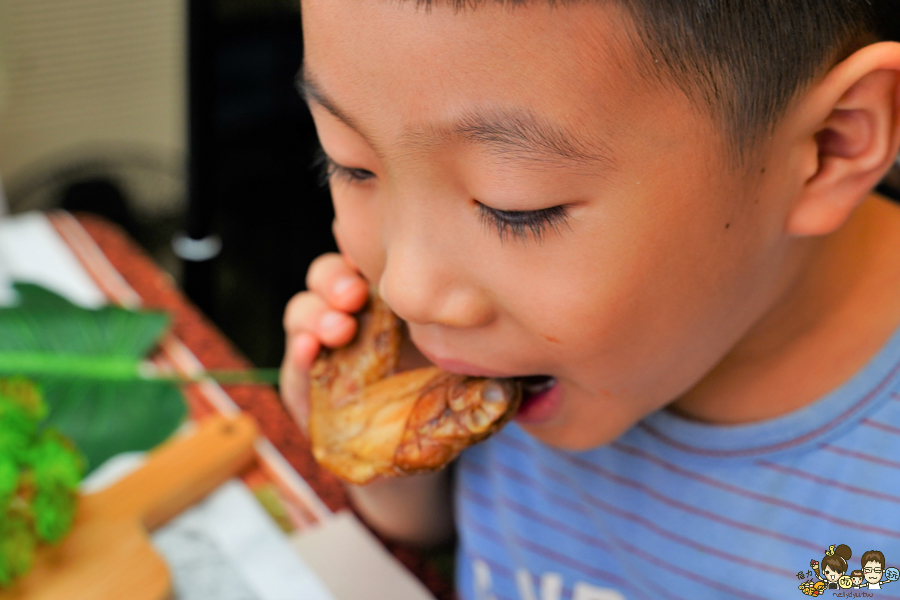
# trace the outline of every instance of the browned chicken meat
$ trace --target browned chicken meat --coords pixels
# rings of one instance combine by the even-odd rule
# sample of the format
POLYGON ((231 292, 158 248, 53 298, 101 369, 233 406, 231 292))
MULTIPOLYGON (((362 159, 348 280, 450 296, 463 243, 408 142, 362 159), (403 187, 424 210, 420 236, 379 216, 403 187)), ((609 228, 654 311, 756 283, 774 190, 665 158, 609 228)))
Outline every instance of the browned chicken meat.
POLYGON ((346 481, 361 484, 382 476, 393 476, 441 469, 465 448, 494 433, 515 414, 522 397, 521 383, 513 379, 487 379, 447 373, 433 366, 396 373, 403 336, 403 324, 379 298, 373 296, 360 318, 359 332, 351 344, 338 350, 324 350, 311 369, 311 394, 310 433, 314 455, 319 463, 346 481))

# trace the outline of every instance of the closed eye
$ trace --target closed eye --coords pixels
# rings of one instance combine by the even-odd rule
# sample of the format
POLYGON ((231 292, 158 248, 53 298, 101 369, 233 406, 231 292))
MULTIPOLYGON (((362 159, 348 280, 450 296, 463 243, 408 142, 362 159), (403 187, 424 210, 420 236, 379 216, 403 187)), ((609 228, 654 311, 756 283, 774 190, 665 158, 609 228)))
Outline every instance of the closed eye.
MULTIPOLYGON (((569 205, 560 205, 532 211, 510 211, 492 208, 477 201, 479 216, 484 224, 497 231, 502 243, 510 237, 516 240, 527 240, 529 232, 536 241, 541 242, 549 229, 559 234, 561 227, 568 227, 569 205)), ((312 166, 319 171, 319 182, 322 187, 326 187, 336 179, 351 183, 361 183, 375 178, 375 174, 369 170, 345 166, 337 163, 320 148, 312 166)))
POLYGON ((320 148, 313 163, 313 168, 319 170, 319 185, 326 188, 334 179, 345 181, 351 183, 357 183, 372 179, 376 176, 369 170, 344 166, 337 163, 333 160, 320 148))
POLYGON ((561 227, 568 227, 569 208, 566 204, 532 211, 509 211, 497 209, 478 203, 479 216, 484 224, 496 230, 502 243, 510 236, 515 240, 527 240, 529 231, 540 244, 549 229, 559 233, 561 227))

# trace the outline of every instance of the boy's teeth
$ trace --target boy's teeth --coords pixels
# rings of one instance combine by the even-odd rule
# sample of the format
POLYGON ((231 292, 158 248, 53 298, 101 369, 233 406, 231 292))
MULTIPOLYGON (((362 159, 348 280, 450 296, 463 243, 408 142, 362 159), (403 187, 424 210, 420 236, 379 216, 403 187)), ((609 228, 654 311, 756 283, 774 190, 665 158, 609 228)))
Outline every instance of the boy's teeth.
POLYGON ((555 378, 547 376, 537 376, 522 379, 523 389, 524 394, 535 395, 553 387, 556 382, 555 378))

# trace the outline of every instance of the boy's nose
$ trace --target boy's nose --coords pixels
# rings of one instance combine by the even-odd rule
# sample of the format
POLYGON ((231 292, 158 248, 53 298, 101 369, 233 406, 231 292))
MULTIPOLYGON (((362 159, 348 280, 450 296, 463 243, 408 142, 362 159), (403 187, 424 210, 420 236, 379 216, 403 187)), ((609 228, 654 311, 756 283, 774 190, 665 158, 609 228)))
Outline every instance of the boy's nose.
POLYGON ((379 293, 398 316, 405 321, 419 325, 434 324, 457 328, 472 328, 485 325, 493 319, 493 308, 488 296, 481 287, 470 282, 464 271, 453 259, 426 245, 394 244, 388 250, 384 267, 378 288, 379 293))

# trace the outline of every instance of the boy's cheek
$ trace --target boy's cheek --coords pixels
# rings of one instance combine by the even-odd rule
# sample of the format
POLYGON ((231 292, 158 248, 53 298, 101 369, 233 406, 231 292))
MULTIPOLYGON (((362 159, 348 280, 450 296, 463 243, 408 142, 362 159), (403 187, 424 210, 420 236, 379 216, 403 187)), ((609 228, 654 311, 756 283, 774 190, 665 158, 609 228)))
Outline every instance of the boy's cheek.
POLYGON ((332 225, 333 234, 339 250, 342 255, 352 267, 356 268, 370 283, 377 283, 383 270, 384 260, 382 245, 378 236, 378 228, 371 220, 366 227, 367 219, 351 211, 344 215, 344 211, 340 210, 337 200, 335 204, 336 217, 332 225))
POLYGON ((340 232, 337 219, 334 219, 332 223, 332 232, 339 252, 351 268, 359 271, 359 266, 348 251, 340 232))

